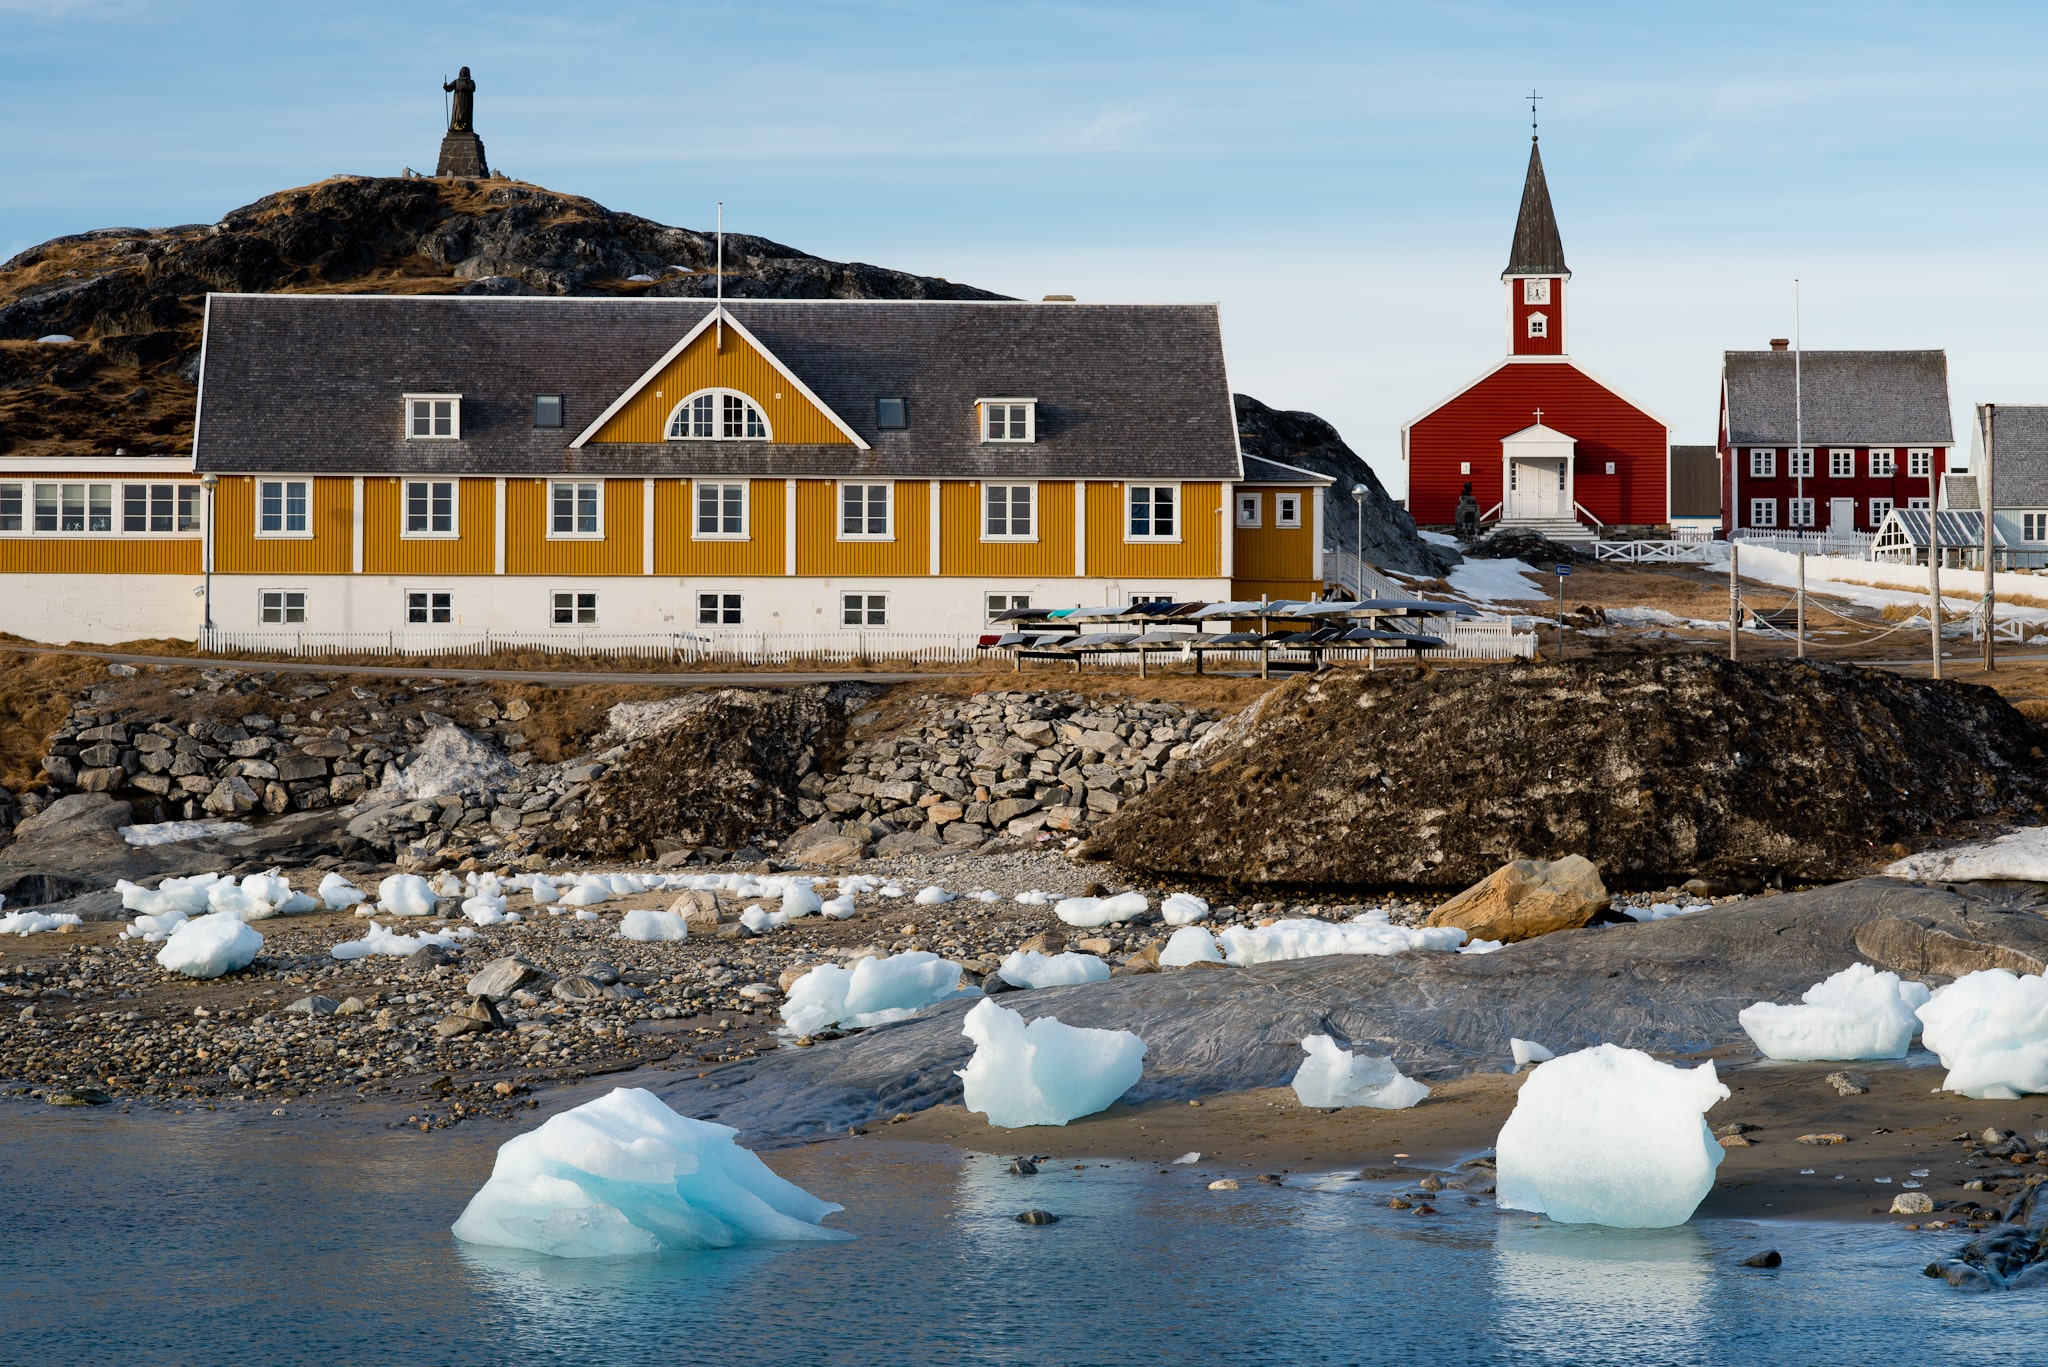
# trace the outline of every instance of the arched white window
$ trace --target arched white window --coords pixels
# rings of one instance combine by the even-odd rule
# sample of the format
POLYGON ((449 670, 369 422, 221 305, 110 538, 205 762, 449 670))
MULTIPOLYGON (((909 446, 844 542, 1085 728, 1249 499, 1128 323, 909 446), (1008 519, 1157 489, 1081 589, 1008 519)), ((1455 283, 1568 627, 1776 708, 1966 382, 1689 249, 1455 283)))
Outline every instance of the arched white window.
POLYGON ((667 440, 772 440, 767 419, 749 398, 735 391, 708 388, 688 396, 675 407, 668 422, 667 440))

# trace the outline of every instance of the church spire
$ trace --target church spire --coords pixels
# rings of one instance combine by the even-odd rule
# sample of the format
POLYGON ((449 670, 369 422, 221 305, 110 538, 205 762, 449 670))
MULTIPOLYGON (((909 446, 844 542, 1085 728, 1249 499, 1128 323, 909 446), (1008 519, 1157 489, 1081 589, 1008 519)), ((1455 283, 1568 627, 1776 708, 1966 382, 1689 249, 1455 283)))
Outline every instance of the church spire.
POLYGON ((1551 203, 1536 137, 1532 134, 1532 145, 1521 203, 1508 262, 1502 278, 1536 276, 1570 277, 1551 203))

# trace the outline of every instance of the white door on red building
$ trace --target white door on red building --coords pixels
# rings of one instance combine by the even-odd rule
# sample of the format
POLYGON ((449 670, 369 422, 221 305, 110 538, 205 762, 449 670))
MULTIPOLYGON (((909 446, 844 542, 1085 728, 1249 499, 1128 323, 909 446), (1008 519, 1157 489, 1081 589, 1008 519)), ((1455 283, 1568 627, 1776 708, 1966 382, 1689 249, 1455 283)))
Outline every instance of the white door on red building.
POLYGON ((1830 503, 1830 517, 1828 529, 1835 532, 1852 532, 1856 530, 1856 500, 1852 498, 1831 498, 1830 503))
POLYGON ((1565 461, 1558 459, 1512 459, 1510 463, 1510 486, 1506 512, 1510 521, 1553 519, 1569 516, 1565 501, 1565 461))

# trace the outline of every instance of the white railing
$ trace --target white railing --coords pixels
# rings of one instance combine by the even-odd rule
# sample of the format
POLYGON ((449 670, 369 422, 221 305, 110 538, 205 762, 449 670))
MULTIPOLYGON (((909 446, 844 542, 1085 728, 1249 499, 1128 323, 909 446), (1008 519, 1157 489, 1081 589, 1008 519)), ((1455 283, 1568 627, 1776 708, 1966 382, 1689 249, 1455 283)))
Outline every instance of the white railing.
POLYGON ((801 661, 856 663, 868 661, 961 662, 976 658, 978 633, 851 630, 802 632, 722 631, 691 633, 508 632, 453 629, 376 632, 320 632, 273 628, 234 631, 212 628, 201 631, 199 650, 211 653, 256 652, 302 657, 426 655, 480 657, 526 653, 613 658, 661 659, 677 663, 717 662, 777 664, 801 661))
POLYGON ((1731 534, 1733 540, 1744 545, 1757 545, 1793 553, 1826 554, 1858 559, 1870 559, 1877 534, 1835 530, 1815 531, 1740 529, 1731 534))
POLYGON ((1323 582, 1341 587, 1356 599, 1381 598, 1407 599, 1415 593, 1368 562, 1361 567, 1357 559, 1326 549, 1323 558, 1323 582))
POLYGON ((1595 540, 1592 545, 1596 560, 1627 563, 1710 563, 1718 557, 1714 545, 1710 540, 1671 539, 1667 540, 1595 540))

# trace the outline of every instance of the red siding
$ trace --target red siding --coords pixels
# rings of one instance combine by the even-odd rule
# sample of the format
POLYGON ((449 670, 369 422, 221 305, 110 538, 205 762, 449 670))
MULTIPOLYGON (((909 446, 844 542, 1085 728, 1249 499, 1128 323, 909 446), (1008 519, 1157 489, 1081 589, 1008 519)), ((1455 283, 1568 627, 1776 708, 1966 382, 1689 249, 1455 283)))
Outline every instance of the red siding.
POLYGON ((1509 303, 1510 355, 1560 356, 1564 354, 1564 294, 1567 283, 1563 278, 1552 277, 1551 282, 1551 304, 1523 304, 1523 281, 1519 278, 1506 281, 1509 303), (1527 322, 1530 314, 1543 313, 1546 319, 1546 336, 1534 338, 1528 336, 1527 322))
MULTIPOLYGON (((1828 474, 1830 448, 1823 446, 1813 448, 1815 474, 1801 481, 1785 473, 1789 468, 1789 447, 1776 447, 1775 477, 1752 477, 1749 472, 1751 446, 1722 447, 1724 476, 1723 527, 1752 527, 1750 499, 1771 497, 1777 501, 1777 530, 1791 530, 1789 499, 1802 496, 1815 500, 1813 526, 1796 530, 1828 530, 1831 499, 1855 498, 1856 531, 1875 532, 1876 524, 1870 517, 1869 500, 1873 497, 1890 497, 1896 507, 1907 508, 1910 499, 1934 497, 1928 477, 1908 475, 1908 450, 1928 447, 1877 447, 1894 453, 1896 474, 1888 478, 1868 476, 1870 447, 1856 447, 1855 475, 1839 479, 1828 474)), ((1936 481, 1947 471, 1950 448, 1932 447, 1936 481)))
POLYGON ((1470 480, 1483 514, 1503 500, 1502 439, 1535 423, 1535 409, 1543 409, 1543 423, 1576 439, 1574 482, 1577 501, 1604 523, 1657 525, 1667 520, 1667 431, 1662 423, 1590 378, 1569 362, 1508 363, 1411 426, 1408 436, 1410 506, 1417 523, 1438 526, 1452 524, 1461 485, 1470 480), (1460 462, 1471 462, 1472 474, 1460 474, 1460 462), (1614 475, 1604 473, 1609 460, 1617 467, 1614 475))

